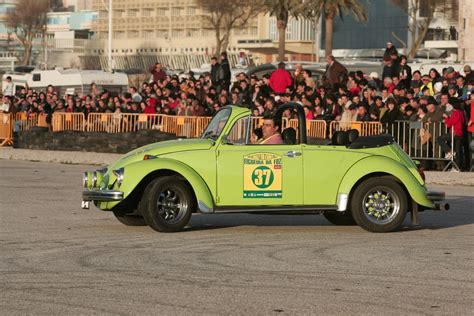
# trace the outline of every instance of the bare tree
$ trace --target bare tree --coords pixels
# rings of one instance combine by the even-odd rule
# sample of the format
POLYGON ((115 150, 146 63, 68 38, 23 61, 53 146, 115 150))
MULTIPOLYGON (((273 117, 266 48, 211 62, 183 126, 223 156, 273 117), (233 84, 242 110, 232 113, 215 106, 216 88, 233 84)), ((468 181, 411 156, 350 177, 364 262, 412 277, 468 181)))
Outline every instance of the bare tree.
POLYGON ((214 30, 216 39, 216 49, 215 54, 217 55, 226 50, 229 44, 231 32, 234 29, 244 27, 248 22, 250 20, 258 15, 263 8, 261 0, 247 0, 239 1, 217 0, 196 0, 197 4, 205 11, 204 19, 207 25, 214 30))
POLYGON ((443 13, 449 10, 453 10, 458 5, 457 0, 451 0, 447 1, 443 0, 392 0, 393 3, 400 8, 407 14, 410 21, 408 28, 411 37, 410 48, 408 55, 410 58, 414 58, 421 45, 424 41, 431 23, 435 17, 436 13, 443 13))
POLYGON ((46 26, 47 20, 46 15, 50 7, 50 0, 19 0, 13 10, 8 12, 6 16, 6 24, 7 28, 11 29, 23 46, 24 52, 21 62, 22 65, 26 65, 29 63, 32 51, 34 37, 38 34, 43 33, 46 26))

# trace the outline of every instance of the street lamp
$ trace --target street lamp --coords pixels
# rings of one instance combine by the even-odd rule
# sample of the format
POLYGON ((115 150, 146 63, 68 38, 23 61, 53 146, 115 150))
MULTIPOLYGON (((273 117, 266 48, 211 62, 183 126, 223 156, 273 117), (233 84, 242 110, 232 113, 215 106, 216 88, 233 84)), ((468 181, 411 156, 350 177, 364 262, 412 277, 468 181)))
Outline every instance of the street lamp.
POLYGON ((112 0, 109 0, 108 7, 105 4, 104 0, 102 0, 102 3, 105 8, 106 11, 108 11, 108 69, 111 73, 113 69, 112 64, 112 12, 113 14, 112 7, 112 0))

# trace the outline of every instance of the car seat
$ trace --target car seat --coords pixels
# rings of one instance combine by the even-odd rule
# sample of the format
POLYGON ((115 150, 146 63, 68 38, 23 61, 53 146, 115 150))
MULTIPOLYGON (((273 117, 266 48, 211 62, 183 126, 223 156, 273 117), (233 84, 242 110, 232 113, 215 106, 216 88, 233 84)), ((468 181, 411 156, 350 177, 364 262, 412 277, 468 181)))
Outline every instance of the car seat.
POLYGON ((296 130, 290 126, 283 131, 281 135, 284 143, 287 144, 296 144, 296 130))

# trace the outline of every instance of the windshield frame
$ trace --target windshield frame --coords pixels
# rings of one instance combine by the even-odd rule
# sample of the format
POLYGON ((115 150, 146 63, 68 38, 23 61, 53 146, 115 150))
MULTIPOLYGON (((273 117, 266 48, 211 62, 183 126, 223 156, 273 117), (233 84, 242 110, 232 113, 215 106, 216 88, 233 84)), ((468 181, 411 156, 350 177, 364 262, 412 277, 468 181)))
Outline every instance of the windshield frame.
POLYGON ((204 139, 209 138, 213 140, 217 140, 223 132, 226 126, 227 126, 232 114, 232 107, 224 107, 215 113, 208 125, 201 135, 200 138, 204 139), (220 123, 224 121, 226 123, 219 127, 220 123))

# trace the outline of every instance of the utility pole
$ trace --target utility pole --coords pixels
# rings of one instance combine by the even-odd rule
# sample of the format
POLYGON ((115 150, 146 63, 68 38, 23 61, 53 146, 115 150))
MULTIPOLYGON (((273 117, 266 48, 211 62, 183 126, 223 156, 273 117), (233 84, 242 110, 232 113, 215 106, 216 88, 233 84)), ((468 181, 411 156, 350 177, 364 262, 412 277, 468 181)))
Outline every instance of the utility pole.
POLYGON ((114 71, 113 70, 112 63, 112 17, 113 13, 112 8, 112 0, 109 0, 108 17, 108 67, 110 72, 114 71))
POLYGON ((169 69, 173 68, 172 67, 172 21, 172 8, 171 1, 168 2, 169 6, 169 27, 168 31, 169 47, 170 51, 169 60, 169 69))

